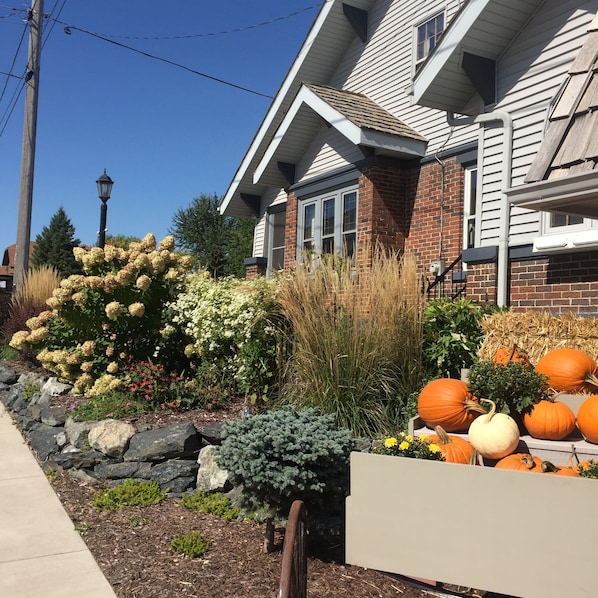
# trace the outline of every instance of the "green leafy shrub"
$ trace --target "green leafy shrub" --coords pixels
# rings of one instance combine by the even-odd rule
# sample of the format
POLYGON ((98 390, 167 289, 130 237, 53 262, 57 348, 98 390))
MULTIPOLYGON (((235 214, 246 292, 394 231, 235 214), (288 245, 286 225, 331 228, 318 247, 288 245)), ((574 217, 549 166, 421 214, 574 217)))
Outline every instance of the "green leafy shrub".
POLYGON ((172 549, 177 553, 187 556, 190 558, 196 558, 204 554, 210 548, 210 541, 199 532, 189 532, 191 533, 177 535, 173 540, 171 544, 172 549))
POLYGON ((212 514, 222 518, 228 521, 238 518, 240 514, 240 510, 232 505, 229 497, 219 493, 211 493, 199 491, 191 495, 184 495, 181 500, 181 506, 198 512, 212 514))
POLYGON ((153 480, 148 482, 130 479, 126 479, 120 485, 104 490, 96 492, 93 497, 93 503, 96 508, 100 510, 107 510, 116 511, 126 506, 146 506, 160 503, 166 496, 167 492, 161 490, 159 484, 153 480))
POLYGON ((439 299, 428 302, 424 312, 423 331, 423 343, 424 363, 427 379, 433 379, 445 377, 460 378, 462 368, 469 368, 474 363, 484 335, 480 325, 481 320, 486 314, 493 313, 501 309, 491 305, 479 305, 471 300, 465 299, 452 300, 448 299, 439 299))
POLYGON ((353 445, 350 430, 336 428, 333 417, 321 415, 314 409, 297 410, 288 407, 239 420, 225 422, 223 426, 223 443, 215 452, 219 465, 228 471, 232 484, 244 486, 241 506, 249 511, 267 505, 275 516, 286 517, 294 500, 304 500, 310 514, 310 520, 314 521, 320 518, 341 517, 349 480, 349 458, 353 445))
POLYGON ((477 361, 469 370, 468 382, 470 391, 480 399, 488 399, 495 402, 497 411, 509 414, 523 415, 531 410, 532 406, 544 398, 548 377, 519 362, 508 362, 504 364, 496 364, 490 361, 477 361))
POLYGON ((152 406, 136 399, 129 393, 121 391, 113 391, 97 395, 90 399, 76 399, 68 406, 68 410, 74 421, 96 421, 110 418, 113 419, 121 419, 153 411, 152 406))
POLYGON ((299 265, 282 283, 279 296, 285 318, 290 322, 289 341, 291 349, 281 401, 299 407, 315 407, 333 416, 338 426, 351 429, 356 436, 374 436, 386 430, 405 427, 410 416, 407 409, 409 395, 420 388, 421 378, 423 301, 415 257, 377 249, 372 251, 365 247, 359 261, 371 260, 371 267, 357 270, 353 261, 333 256, 324 256, 313 269, 308 261, 299 265))
POLYGON ((84 275, 71 275, 62 281, 45 303, 51 308, 26 321, 29 331, 21 330, 13 335, 10 345, 20 350, 29 348, 38 351, 37 358, 45 368, 55 373, 62 379, 74 382, 74 392, 92 395, 119 389, 122 368, 132 362, 146 361, 151 358, 173 370, 180 370, 184 365, 184 355, 180 349, 182 337, 174 327, 170 327, 168 336, 164 335, 165 319, 164 306, 175 297, 182 280, 182 275, 191 265, 191 259, 174 252, 173 237, 166 237, 157 248, 155 238, 150 233, 139 243, 131 243, 128 251, 107 244, 104 249, 97 247, 89 249, 75 248, 75 257, 83 265, 84 275))
POLYGON ((224 377, 234 384, 234 389, 244 394, 266 399, 275 392, 279 368, 277 361, 279 346, 279 337, 276 322, 277 318, 276 285, 274 281, 261 276, 248 281, 232 278, 212 279, 209 273, 203 271, 190 276, 186 288, 169 307, 171 321, 186 333, 193 342, 185 348, 187 356, 195 360, 203 376, 207 378, 212 372, 211 383, 224 377))

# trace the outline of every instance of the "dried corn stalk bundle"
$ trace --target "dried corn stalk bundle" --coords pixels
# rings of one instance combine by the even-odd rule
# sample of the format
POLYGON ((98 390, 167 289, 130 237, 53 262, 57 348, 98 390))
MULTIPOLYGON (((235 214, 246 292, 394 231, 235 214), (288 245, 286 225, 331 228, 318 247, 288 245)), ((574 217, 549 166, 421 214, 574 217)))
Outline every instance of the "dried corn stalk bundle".
POLYGON ((485 337, 479 352, 479 358, 483 360, 491 360, 495 352, 502 347, 511 347, 515 346, 526 351, 532 364, 536 364, 540 358, 548 352, 557 348, 565 347, 579 349, 598 360, 598 318, 585 318, 570 314, 557 317, 547 312, 533 311, 520 313, 513 313, 509 312, 493 314, 485 317, 481 324, 485 337))

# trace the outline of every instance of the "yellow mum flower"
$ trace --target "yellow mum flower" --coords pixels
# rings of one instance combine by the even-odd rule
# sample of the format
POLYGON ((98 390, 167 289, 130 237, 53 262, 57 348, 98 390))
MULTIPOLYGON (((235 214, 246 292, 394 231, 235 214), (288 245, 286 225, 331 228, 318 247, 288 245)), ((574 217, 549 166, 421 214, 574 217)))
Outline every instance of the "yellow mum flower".
POLYGON ((413 436, 411 435, 407 435, 405 438, 405 440, 409 442, 409 443, 413 442, 413 436))
POLYGON ((399 450, 406 450, 410 447, 410 443, 405 440, 401 442, 399 446, 399 450))
POLYGON ((387 438, 384 442, 384 446, 387 448, 390 448, 396 446, 398 443, 397 439, 394 437, 389 437, 391 438, 387 438))
POLYGON ((425 441, 427 439, 427 435, 426 434, 422 434, 418 437, 423 441, 425 441))
POLYGON ((430 452, 435 453, 439 452, 440 451, 440 447, 436 444, 434 443, 430 443, 428 446, 430 452))

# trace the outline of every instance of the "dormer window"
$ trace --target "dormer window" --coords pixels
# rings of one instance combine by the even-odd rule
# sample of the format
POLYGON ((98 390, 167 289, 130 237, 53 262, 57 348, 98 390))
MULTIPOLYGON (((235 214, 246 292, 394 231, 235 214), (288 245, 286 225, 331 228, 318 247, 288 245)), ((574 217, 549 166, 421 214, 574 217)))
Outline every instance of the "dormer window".
POLYGON ((415 62, 416 70, 427 57, 436 45, 445 27, 445 17, 444 12, 438 14, 416 27, 415 36, 415 62))

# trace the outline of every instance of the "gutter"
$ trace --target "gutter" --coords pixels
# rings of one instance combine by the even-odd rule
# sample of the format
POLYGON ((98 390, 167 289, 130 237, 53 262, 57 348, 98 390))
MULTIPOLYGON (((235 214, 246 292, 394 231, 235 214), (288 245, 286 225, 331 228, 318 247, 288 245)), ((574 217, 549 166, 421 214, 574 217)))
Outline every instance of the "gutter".
MULTIPOLYGON (((511 115, 505 112, 496 111, 489 113, 483 113, 473 117, 455 117, 453 113, 447 111, 447 121, 450 126, 461 126, 475 124, 485 124, 491 122, 501 122, 503 129, 503 139, 501 185, 501 196, 499 222, 499 232, 497 266, 497 306, 502 307, 507 306, 508 288, 509 236, 510 220, 510 205, 506 190, 511 187, 512 156, 513 138, 513 125, 511 115)), ((478 146, 483 149, 483 142, 478 146)))

